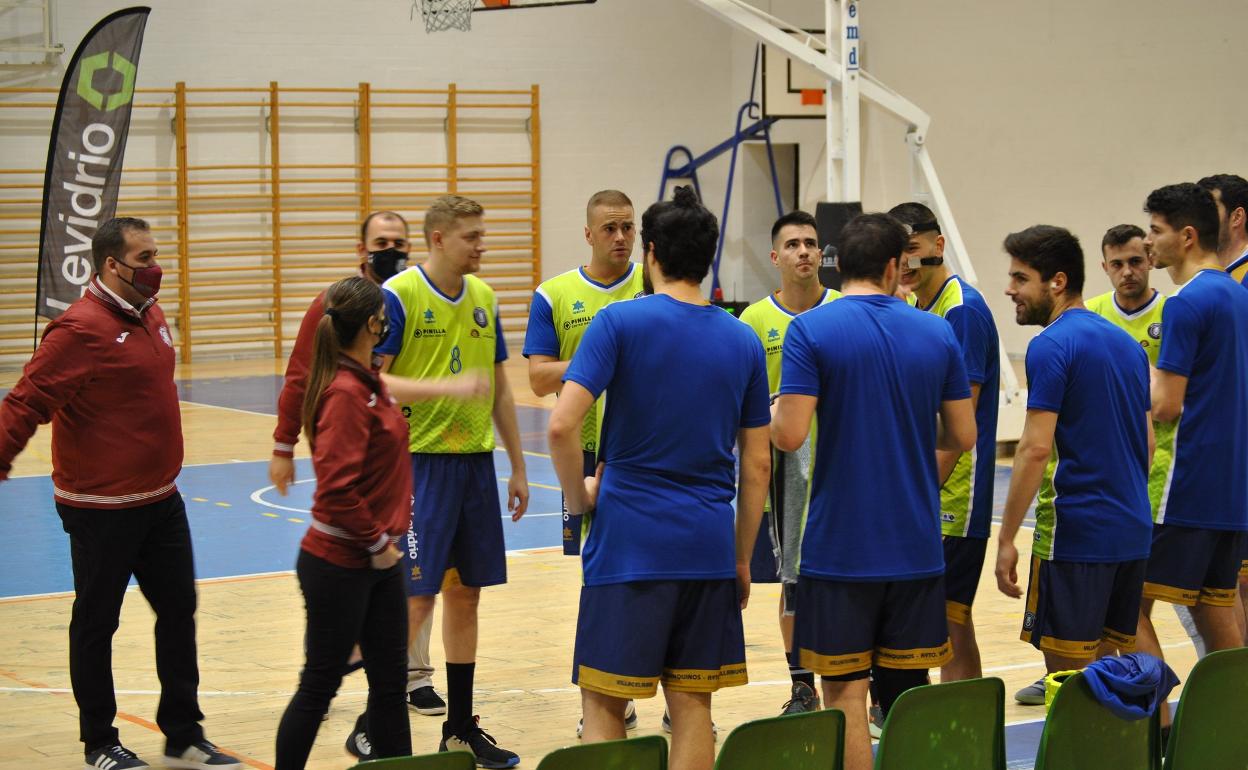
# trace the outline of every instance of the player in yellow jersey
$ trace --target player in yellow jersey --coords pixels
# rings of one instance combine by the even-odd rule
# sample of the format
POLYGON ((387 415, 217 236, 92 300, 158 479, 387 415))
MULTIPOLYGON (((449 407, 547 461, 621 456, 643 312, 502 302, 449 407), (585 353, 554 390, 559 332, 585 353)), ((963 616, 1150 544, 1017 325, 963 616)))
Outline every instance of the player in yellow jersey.
POLYGON ((515 522, 527 509, 529 493, 513 397, 502 365, 507 354, 494 291, 476 276, 485 250, 483 208, 476 202, 453 194, 439 197, 425 214, 424 235, 430 253, 425 263, 395 276, 382 286, 391 332, 375 350, 383 356, 383 369, 398 375, 423 379, 483 374, 491 381, 487 397, 471 400, 435 399, 402 405, 409 424, 413 477, 412 524, 403 551, 409 578, 409 625, 417 628, 432 611, 439 591, 445 600, 442 621, 447 673, 447 715, 439 750, 471 750, 480 767, 503 768, 515 766, 520 758, 501 748, 481 730, 471 708, 478 630, 478 605, 482 587, 506 582, 505 551, 493 455, 495 427, 502 440, 511 465, 506 504, 515 522))
MULTIPOLYGON (((773 452, 771 490, 751 563, 751 581, 757 583, 782 583, 779 624, 792 683, 791 699, 783 707, 783 713, 799 713, 815 710, 820 706, 812 672, 800 665, 792 651, 794 612, 793 591, 797 577, 797 562, 806 505, 812 443, 810 439, 795 453, 773 452)), ((821 286, 818 274, 821 256, 815 218, 805 211, 794 211, 780 217, 773 225, 771 260, 780 273, 780 290, 752 304, 741 313, 740 319, 753 330, 763 344, 766 360, 769 394, 779 392, 783 342, 789 324, 798 314, 839 297, 841 293, 821 286)))
MULTIPOLYGON (((523 354, 528 359, 530 387, 537 396, 561 392, 563 376, 589 325, 598 312, 613 302, 636 298, 643 293, 643 270, 631 261, 636 233, 634 207, 628 196, 617 190, 602 190, 590 197, 586 209, 585 239, 591 250, 589 263, 546 280, 539 285, 532 298, 523 354)), ((601 398, 597 407, 589 412, 582 427, 581 440, 585 476, 596 475, 601 398)), ((583 516, 570 514, 564 503, 562 537, 565 555, 580 555, 583 516)), ((635 708, 631 700, 626 710, 626 729, 634 729, 637 724, 635 708)), ((582 731, 583 720, 578 726, 578 738, 582 731)))

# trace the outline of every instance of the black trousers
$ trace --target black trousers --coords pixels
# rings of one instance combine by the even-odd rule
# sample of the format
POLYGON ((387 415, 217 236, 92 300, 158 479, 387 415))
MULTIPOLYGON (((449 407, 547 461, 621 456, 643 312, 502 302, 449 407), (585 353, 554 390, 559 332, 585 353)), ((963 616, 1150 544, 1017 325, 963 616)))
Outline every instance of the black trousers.
POLYGON ((323 718, 341 683, 344 665, 355 642, 359 642, 369 687, 366 731, 377 758, 411 755, 411 739, 406 700, 407 638, 407 598, 401 562, 386 570, 341 567, 300 550, 296 571, 304 597, 307 616, 306 659, 297 691, 283 714, 276 737, 276 770, 303 770, 323 718))
POLYGON ((80 738, 87 752, 119 742, 118 731, 113 724, 117 710, 112 672, 112 644, 128 582, 133 575, 155 614, 155 660, 161 691, 156 720, 171 747, 181 748, 204 739, 196 691, 199 683, 195 629, 196 595, 191 537, 183 499, 177 493, 164 500, 135 508, 112 510, 76 508, 57 502, 56 507, 70 540, 75 596, 69 630, 70 681, 79 710, 80 738))

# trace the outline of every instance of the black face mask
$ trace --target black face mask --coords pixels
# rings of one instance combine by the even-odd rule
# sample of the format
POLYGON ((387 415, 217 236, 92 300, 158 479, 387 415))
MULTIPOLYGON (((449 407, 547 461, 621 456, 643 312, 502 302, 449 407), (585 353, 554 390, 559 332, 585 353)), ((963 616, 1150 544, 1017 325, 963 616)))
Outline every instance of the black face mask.
POLYGON ((392 247, 386 249, 369 253, 367 261, 378 278, 383 282, 406 269, 408 254, 392 247))
POLYGON ((388 338, 389 326, 388 318, 382 318, 378 319, 379 329, 376 333, 379 338, 378 344, 385 341, 388 338))

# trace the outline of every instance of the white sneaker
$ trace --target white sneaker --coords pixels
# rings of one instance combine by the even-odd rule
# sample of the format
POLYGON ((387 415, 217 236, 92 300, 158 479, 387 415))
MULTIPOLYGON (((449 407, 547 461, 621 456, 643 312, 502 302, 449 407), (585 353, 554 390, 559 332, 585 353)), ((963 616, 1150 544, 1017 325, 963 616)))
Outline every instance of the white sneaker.
POLYGON ((243 766, 239 760, 222 752, 213 744, 206 740, 202 740, 187 747, 180 752, 166 745, 164 763, 167 768, 179 770, 240 770, 243 766))

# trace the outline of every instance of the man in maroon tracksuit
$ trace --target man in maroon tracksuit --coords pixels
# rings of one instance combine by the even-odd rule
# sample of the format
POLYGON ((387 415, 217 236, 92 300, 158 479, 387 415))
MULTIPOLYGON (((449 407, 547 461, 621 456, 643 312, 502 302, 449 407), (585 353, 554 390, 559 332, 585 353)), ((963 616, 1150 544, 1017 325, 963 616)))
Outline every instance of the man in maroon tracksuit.
POLYGON ((46 327, 42 341, 14 388, 0 405, 0 481, 7 480, 12 462, 41 424, 52 422, 52 456, 55 505, 70 539, 75 595, 69 631, 70 678, 79 713, 87 767, 121 770, 148 766, 123 746, 113 722, 117 711, 111 670, 112 644, 126 588, 132 574, 155 613, 156 666, 162 692, 155 720, 166 737, 164 765, 168 767, 218 770, 242 766, 205 739, 197 699, 198 675, 195 632, 196 598, 191 540, 184 504, 175 484, 184 454, 177 389, 173 380, 175 357, 172 339, 156 298, 161 276, 156 244, 145 221, 120 217, 103 223, 91 240, 95 273, 82 298, 46 327))

